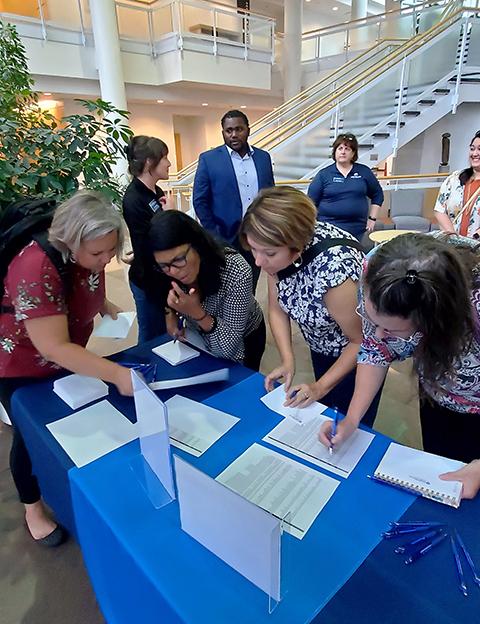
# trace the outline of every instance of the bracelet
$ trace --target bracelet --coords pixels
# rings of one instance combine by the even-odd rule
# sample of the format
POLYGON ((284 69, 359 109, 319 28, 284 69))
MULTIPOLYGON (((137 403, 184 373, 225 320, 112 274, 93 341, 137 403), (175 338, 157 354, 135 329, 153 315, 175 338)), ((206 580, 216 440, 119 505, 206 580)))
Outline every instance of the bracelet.
POLYGON ((376 217, 368 216, 368 219, 375 222, 376 220, 377 222, 377 218, 376 217))
POLYGON ((198 323, 202 321, 207 317, 209 313, 206 311, 205 311, 204 315, 198 319, 192 317, 193 320, 198 323))

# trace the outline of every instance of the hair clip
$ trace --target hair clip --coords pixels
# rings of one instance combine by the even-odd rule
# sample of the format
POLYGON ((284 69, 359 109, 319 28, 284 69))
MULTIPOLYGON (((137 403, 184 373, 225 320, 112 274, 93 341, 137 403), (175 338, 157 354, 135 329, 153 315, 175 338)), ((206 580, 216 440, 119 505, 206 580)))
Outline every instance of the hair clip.
POLYGON ((407 284, 412 285, 416 283, 418 276, 418 272, 415 270, 407 270, 405 277, 407 284))

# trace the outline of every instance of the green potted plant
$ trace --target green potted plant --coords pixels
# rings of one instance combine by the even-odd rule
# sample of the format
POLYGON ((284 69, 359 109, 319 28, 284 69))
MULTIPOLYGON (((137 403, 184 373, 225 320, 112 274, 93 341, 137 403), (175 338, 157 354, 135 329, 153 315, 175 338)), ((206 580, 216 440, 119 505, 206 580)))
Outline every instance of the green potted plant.
POLYGON ((122 194, 122 183, 114 174, 114 165, 133 133, 127 125, 129 112, 118 109, 111 104, 102 100, 78 100, 85 109, 85 113, 66 116, 59 124, 54 115, 39 106, 38 96, 33 89, 33 80, 29 74, 25 49, 13 25, 0 23, 0 132, 0 211, 10 203, 26 197, 35 198, 54 196, 61 200, 75 192, 80 185, 105 192, 111 199, 118 202, 122 194))

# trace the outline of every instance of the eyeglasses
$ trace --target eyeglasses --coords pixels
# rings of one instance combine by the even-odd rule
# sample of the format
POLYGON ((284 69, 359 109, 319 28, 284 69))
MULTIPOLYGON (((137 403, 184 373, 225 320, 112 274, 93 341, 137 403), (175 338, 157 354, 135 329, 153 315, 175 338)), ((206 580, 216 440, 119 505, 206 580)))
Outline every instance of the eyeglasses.
MULTIPOLYGON (((413 334, 406 338, 397 335, 387 330, 382 328, 383 333, 386 338, 391 338, 391 339, 399 341, 404 344, 409 344, 415 339, 421 336, 420 332, 416 331, 413 334)), ((355 310, 356 314, 364 321, 370 325, 376 330, 380 325, 375 324, 371 318, 361 309, 361 305, 358 305, 355 310)))
POLYGON ((157 268, 164 272, 173 268, 181 268, 186 266, 187 262, 187 257, 192 245, 190 244, 186 250, 185 253, 176 257, 170 262, 157 262, 157 268))

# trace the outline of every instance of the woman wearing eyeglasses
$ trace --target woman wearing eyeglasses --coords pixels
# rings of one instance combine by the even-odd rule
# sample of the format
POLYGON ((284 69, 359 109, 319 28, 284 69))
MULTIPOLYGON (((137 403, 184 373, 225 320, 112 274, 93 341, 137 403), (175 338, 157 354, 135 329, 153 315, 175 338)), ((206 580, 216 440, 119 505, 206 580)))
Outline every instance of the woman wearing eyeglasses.
POLYGON ((167 331, 173 336, 182 338, 184 320, 187 327, 198 331, 206 347, 213 355, 243 363, 247 367, 258 371, 265 346, 266 330, 262 312, 252 293, 252 275, 251 268, 239 253, 232 249, 222 246, 192 218, 179 211, 166 211, 155 215, 151 222, 149 233, 150 246, 154 256, 158 270, 162 272, 169 286, 166 313, 167 331))
POLYGON ((480 238, 480 131, 478 131, 470 142, 469 151, 470 166, 462 171, 456 171, 449 175, 442 184, 434 209, 437 221, 442 230, 453 233, 457 232, 461 235, 476 238, 480 238))
MULTIPOLYGON (((330 224, 316 222, 316 208, 304 193, 291 187, 277 187, 261 191, 247 211, 240 230, 241 241, 251 250, 257 264, 268 275, 268 317, 271 330, 282 362, 265 377, 265 389, 271 391, 276 381, 283 379, 287 393, 286 406, 302 408, 318 400, 345 413, 353 393, 357 353, 361 342, 361 321, 355 310, 357 303, 357 288, 362 268, 363 256, 360 243, 352 236, 330 224), (309 384, 292 385, 295 369, 295 358, 292 347, 291 320, 298 325, 309 348, 316 382, 309 384)), ((366 417, 370 425, 375 420, 379 394, 366 417)))
MULTIPOLYGON (((355 389, 346 417, 339 425, 332 443, 338 446, 355 431, 376 392, 381 385, 392 362, 412 357, 420 385, 420 415, 424 449, 429 452, 468 462, 479 457, 480 423, 480 253, 469 239, 441 234, 437 237, 419 234, 409 234, 400 236, 376 249, 372 254, 363 278, 360 308, 363 319, 363 342, 359 353, 355 389)), ((320 432, 318 437, 326 446, 330 445, 331 426, 327 423, 320 432)))
POLYGON ((332 224, 346 231, 361 240, 366 230, 373 231, 384 196, 379 182, 369 167, 356 162, 358 158, 358 141, 352 133, 338 135, 332 147, 332 158, 335 162, 319 171, 310 184, 308 194, 317 208, 318 219, 332 224), (369 208, 369 198, 371 203, 369 208))

